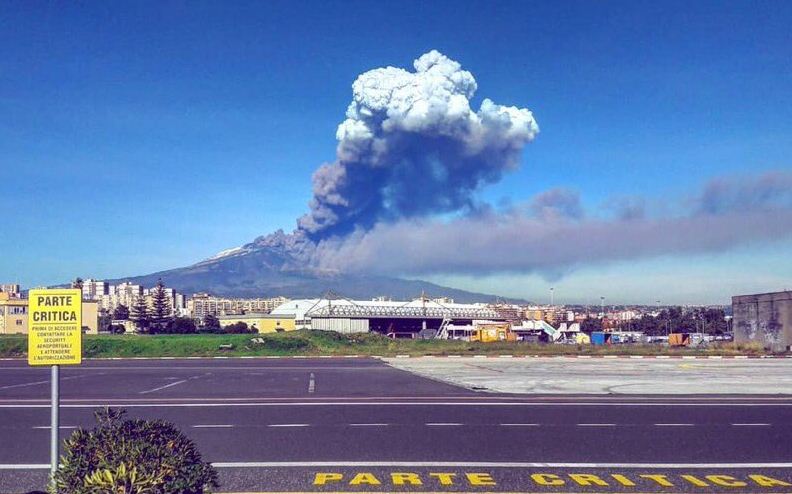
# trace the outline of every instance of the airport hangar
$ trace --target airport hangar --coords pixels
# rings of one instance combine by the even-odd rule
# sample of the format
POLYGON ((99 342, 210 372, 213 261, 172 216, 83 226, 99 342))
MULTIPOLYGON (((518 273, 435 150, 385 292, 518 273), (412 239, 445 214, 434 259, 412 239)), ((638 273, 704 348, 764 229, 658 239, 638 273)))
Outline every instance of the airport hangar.
POLYGON ((475 321, 507 321, 513 317, 509 312, 481 304, 446 303, 430 299, 419 298, 409 302, 383 300, 363 301, 343 299, 312 299, 292 300, 275 308, 269 316, 273 317, 294 318, 296 329, 332 330, 342 333, 352 333, 375 332, 393 336, 422 337, 433 337, 446 325, 471 325, 475 321))

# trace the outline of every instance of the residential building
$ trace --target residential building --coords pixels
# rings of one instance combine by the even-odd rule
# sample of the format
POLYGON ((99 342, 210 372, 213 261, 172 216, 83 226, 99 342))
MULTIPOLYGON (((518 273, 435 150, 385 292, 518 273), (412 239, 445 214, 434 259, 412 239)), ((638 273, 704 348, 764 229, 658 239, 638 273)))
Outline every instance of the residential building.
POLYGON ((28 304, 27 300, 12 296, 12 292, 3 290, 0 294, 0 334, 28 333, 28 304))
POLYGON ((82 298, 85 300, 98 300, 103 296, 110 294, 110 286, 108 282, 92 279, 83 280, 82 291, 82 298))
POLYGON ((288 301, 289 300, 283 297, 249 299, 235 298, 227 298, 215 297, 206 293, 200 293, 194 295, 187 303, 187 311, 193 319, 203 320, 208 315, 218 316, 225 315, 237 315, 255 313, 261 313, 265 314, 270 312, 276 307, 288 301))
POLYGON ((19 298, 21 293, 21 288, 19 284, 0 284, 0 292, 8 294, 12 297, 19 298))
MULTIPOLYGON (((29 314, 28 299, 10 297, 7 292, 0 292, 0 334, 28 333, 29 328, 28 312, 29 314)), ((90 334, 94 334, 98 333, 99 322, 98 319, 99 311, 97 301, 82 301, 82 323, 84 332, 90 334)))

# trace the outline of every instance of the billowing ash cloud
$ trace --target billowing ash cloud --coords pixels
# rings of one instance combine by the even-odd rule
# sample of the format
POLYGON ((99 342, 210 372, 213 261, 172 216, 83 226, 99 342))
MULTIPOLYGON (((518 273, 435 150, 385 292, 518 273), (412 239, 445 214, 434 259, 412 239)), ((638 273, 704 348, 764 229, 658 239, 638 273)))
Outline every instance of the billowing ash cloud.
POLYGON ((516 208, 504 213, 491 212, 449 221, 410 219, 390 224, 380 224, 369 231, 360 231, 344 239, 333 239, 319 243, 314 256, 315 263, 323 269, 408 274, 448 273, 536 272, 553 275, 584 265, 657 256, 717 252, 730 248, 792 237, 792 173, 774 172, 755 178, 713 180, 694 201, 695 205, 688 214, 671 217, 653 217, 631 214, 612 219, 593 218, 584 219, 575 194, 557 191, 541 194, 525 208, 516 208))
POLYGON ((299 229, 315 240, 368 230, 380 223, 473 208, 472 194, 482 185, 498 181, 504 172, 517 166, 523 148, 540 130, 530 110, 496 104, 485 98, 478 111, 471 110, 470 101, 478 88, 472 73, 461 69, 460 64, 433 50, 423 55, 414 62, 414 72, 394 67, 375 69, 360 75, 353 85, 353 99, 337 132, 338 143, 336 160, 319 168, 313 175, 313 198, 310 203, 310 212, 299 220, 299 229))

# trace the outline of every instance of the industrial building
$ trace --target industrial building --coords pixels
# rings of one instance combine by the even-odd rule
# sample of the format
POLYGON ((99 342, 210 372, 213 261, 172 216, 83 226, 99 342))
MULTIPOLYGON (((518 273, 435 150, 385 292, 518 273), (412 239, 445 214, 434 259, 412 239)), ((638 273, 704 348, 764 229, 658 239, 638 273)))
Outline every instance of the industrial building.
POLYGON ((738 343, 758 343, 774 351, 788 351, 792 345, 792 291, 779 292, 749 295, 732 296, 733 323, 734 341, 738 343))
POLYGON ((337 331, 343 333, 376 332, 395 337, 433 337, 451 324, 460 325, 469 325, 476 321, 490 321, 503 322, 509 319, 508 314, 483 304, 467 304, 449 303, 422 297, 411 301, 394 301, 386 300, 360 301, 344 299, 314 299, 292 300, 275 308, 270 315, 274 316, 293 317, 297 329, 305 328, 337 331))

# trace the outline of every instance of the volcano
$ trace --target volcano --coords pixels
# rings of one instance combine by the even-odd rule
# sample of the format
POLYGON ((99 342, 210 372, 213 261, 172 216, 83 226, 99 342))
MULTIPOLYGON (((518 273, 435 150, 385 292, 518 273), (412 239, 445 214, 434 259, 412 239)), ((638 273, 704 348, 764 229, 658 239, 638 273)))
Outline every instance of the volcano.
POLYGON ((315 245, 303 235, 279 231, 260 237, 243 246, 221 252, 214 256, 190 266, 163 271, 145 275, 112 280, 111 283, 130 282, 152 287, 161 279, 165 285, 185 294, 207 292, 217 296, 238 297, 267 297, 284 296, 288 298, 317 298, 330 291, 351 299, 369 299, 376 296, 387 296, 395 299, 410 300, 424 293, 432 297, 449 297, 459 302, 492 302, 499 298, 495 295, 478 293, 447 287, 424 281, 382 276, 371 276, 319 270, 310 266, 309 260, 315 245))

